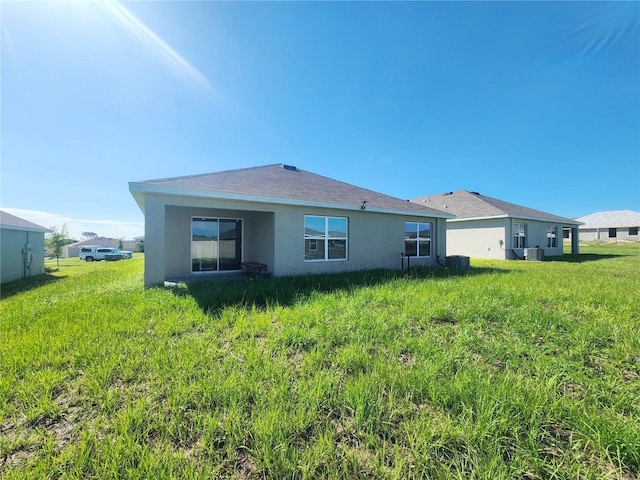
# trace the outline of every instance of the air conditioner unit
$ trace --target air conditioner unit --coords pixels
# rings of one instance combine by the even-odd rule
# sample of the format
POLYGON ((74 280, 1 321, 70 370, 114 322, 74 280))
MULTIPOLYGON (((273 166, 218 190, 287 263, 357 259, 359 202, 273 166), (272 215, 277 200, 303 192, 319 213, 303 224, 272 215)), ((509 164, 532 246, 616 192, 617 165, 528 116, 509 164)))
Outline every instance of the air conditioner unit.
POLYGON ((525 260, 532 261, 543 261, 544 259, 544 249, 543 249, 537 247, 533 248, 525 248, 524 250, 524 254, 525 260))
POLYGON ((470 269, 470 261, 469 257, 465 256, 456 255, 454 256, 446 256, 446 267, 451 270, 459 272, 468 272, 470 269))

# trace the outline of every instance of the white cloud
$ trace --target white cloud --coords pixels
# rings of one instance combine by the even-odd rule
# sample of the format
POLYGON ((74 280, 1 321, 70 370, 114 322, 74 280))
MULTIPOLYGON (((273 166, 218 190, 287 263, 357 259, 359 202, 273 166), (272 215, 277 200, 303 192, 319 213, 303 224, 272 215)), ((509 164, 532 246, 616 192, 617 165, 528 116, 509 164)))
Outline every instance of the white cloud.
POLYGON ((2 207, 1 209, 11 214, 47 228, 54 227, 60 229, 66 224, 69 237, 78 240, 83 240, 82 232, 93 232, 103 237, 132 239, 136 237, 144 235, 144 222, 89 219, 80 219, 48 212, 13 208, 6 208, 2 207))

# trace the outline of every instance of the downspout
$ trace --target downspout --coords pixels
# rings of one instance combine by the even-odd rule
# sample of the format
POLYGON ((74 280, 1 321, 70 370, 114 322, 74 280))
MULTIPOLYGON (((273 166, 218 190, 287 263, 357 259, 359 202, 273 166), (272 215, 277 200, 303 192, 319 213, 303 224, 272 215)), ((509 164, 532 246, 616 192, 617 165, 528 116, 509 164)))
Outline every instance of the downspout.
POLYGON ((442 264, 440 260, 441 254, 440 247, 441 241, 440 243, 441 236, 444 236, 445 242, 444 240, 445 248, 444 256, 446 259, 446 219, 437 219, 436 222, 437 227, 436 244, 436 260, 439 266, 446 268, 446 263, 442 264), (442 235, 441 230, 445 231, 442 235))
POLYGON ((26 251, 26 247, 28 243, 28 231, 26 231, 25 234, 25 240, 21 251, 22 257, 22 279, 26 278, 26 257, 27 253, 26 251))
POLYGON ((31 250, 29 240, 29 231, 25 231, 25 241, 23 245, 22 252, 22 278, 26 278, 26 277, 31 275, 31 266, 33 258, 31 254, 31 250))

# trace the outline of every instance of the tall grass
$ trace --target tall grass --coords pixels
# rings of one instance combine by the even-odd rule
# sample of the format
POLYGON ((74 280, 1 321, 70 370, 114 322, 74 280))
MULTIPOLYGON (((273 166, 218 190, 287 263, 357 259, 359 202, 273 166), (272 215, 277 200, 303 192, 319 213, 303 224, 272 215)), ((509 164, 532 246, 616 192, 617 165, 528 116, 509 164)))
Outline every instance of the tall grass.
POLYGON ((582 247, 583 255, 544 262, 472 261, 471 273, 458 275, 445 270, 416 269, 408 272, 375 271, 314 277, 204 281, 167 288, 142 288, 142 260, 101 263, 62 262, 58 271, 38 280, 2 286, 0 358, 0 477, 10 478, 453 478, 468 479, 555 478, 632 479, 640 475, 640 247, 632 245, 582 247))

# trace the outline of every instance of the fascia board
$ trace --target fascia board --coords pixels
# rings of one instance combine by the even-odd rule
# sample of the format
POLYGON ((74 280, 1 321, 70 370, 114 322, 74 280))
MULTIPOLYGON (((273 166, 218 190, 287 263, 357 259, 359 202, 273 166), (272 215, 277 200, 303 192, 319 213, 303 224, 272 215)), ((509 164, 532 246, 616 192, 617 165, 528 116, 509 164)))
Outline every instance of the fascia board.
POLYGON ((53 230, 45 228, 28 227, 24 227, 2 224, 0 227, 0 228, 5 230, 24 231, 39 233, 51 233, 54 231, 53 230))
POLYGON ((510 216, 506 214, 501 214, 503 215, 487 216, 476 217, 454 218, 446 221, 451 223, 456 222, 461 222, 470 221, 483 220, 496 219, 507 218, 510 216))
POLYGON ((578 226, 579 225, 584 225, 580 222, 574 221, 565 221, 565 222, 555 219, 536 217, 515 215, 509 214, 501 214, 503 215, 488 216, 474 217, 460 218, 456 218, 446 221, 449 222, 460 222, 478 220, 482 220, 497 219, 506 218, 526 220, 543 222, 555 224, 572 225, 578 226))
MULTIPOLYGON (((361 207, 355 205, 325 202, 307 201, 303 200, 242 194, 234 193, 199 190, 161 186, 147 185, 136 183, 130 183, 128 187, 144 214, 144 197, 144 193, 153 193, 180 196, 196 197, 213 199, 230 200, 268 204, 313 207, 354 211, 361 211, 361 207)), ((431 212, 408 211, 401 210, 367 207, 365 212, 372 212, 398 215, 448 219, 454 217, 451 214, 431 212)))

